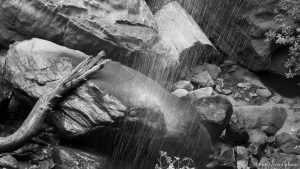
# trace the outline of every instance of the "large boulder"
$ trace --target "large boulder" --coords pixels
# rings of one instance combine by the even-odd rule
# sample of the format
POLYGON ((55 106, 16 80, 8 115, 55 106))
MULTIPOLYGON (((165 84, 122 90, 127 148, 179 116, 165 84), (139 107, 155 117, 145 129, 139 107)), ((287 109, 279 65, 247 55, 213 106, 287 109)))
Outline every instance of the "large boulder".
MULTIPOLYGON (((218 55, 218 52, 204 32, 197 24, 193 18, 183 9, 179 3, 175 2, 171 2, 155 13, 154 18, 157 24, 160 38, 152 47, 146 50, 135 52, 131 57, 135 58, 134 66, 128 65, 145 74, 155 80, 162 81, 169 81, 174 82, 179 78, 184 76, 184 73, 198 62, 204 61, 218 55)), ((125 59, 122 63, 128 62, 125 59)))
POLYGON ((276 134, 276 132, 282 128, 285 121, 287 117, 287 109, 280 106, 273 105, 275 106, 252 106, 234 107, 233 111, 233 115, 231 120, 232 124, 233 124, 237 125, 239 129, 243 129, 247 130, 254 129, 261 129, 267 133, 268 134, 272 135, 276 134))
POLYGON ((196 63, 199 58, 203 60, 211 55, 216 55, 215 49, 210 41, 189 14, 177 3, 172 3, 162 9, 153 16, 145 1, 143 0, 136 0, 127 2, 111 0, 105 1, 84 0, 74 1, 51 0, 49 1, 44 0, 32 1, 31 0, 21 1, 14 0, 10 1, 4 0, 0 5, 0 46, 7 46, 11 43, 17 41, 37 37, 51 41, 73 49, 79 50, 85 53, 96 55, 99 51, 104 50, 112 60, 118 61, 145 74, 155 80, 164 81, 174 79, 178 76, 193 63, 196 63))
POLYGON ((270 29, 280 29, 280 24, 275 22, 274 18, 275 14, 273 12, 279 0, 271 0, 273 1, 265 0, 261 1, 253 0, 177 0, 147 0, 148 4, 154 13, 160 9, 166 4, 175 1, 179 2, 186 11, 192 15, 192 16, 211 40, 227 55, 238 59, 239 63, 250 69, 255 71, 268 70, 271 68, 273 50, 270 44, 265 41, 266 38, 265 33, 270 29))
POLYGON ((150 10, 144 0, 138 0, 127 2, 111 0, 106 1, 82 0, 73 1, 53 0, 39 0, 35 1, 29 0, 22 1, 16 0, 2 0, 0 6, 0 46, 7 46, 13 42, 34 37, 38 37, 52 41, 74 49, 82 51, 89 54, 96 54, 103 49, 108 53, 116 52, 119 47, 130 51, 135 50, 139 50, 150 44, 154 43, 158 37, 156 29, 157 27, 150 10))
MULTIPOLYGON (((181 99, 171 94, 155 82, 138 72, 117 62, 111 62, 94 75, 71 95, 62 102, 54 112, 50 114, 48 121, 57 128, 62 137, 70 139, 77 138, 81 141, 85 142, 89 145, 94 145, 107 148, 117 154, 122 156, 122 160, 133 162, 137 165, 148 165, 146 163, 154 161, 146 159, 144 163, 139 163, 139 158, 142 157, 153 159, 161 149, 172 154, 188 156, 194 158, 197 162, 199 166, 204 165, 211 150, 211 144, 210 137, 206 129, 201 122, 202 118, 193 106, 187 100, 181 99), (147 152, 148 156, 143 153, 147 152)), ((44 91, 49 90, 54 87, 56 82, 63 76, 67 74, 87 56, 81 52, 76 51, 65 48, 44 40, 32 39, 33 40, 20 42, 12 45, 6 57, 6 71, 13 75, 10 80, 11 84, 19 91, 19 95, 27 96, 33 99, 37 99, 43 95, 44 91)))

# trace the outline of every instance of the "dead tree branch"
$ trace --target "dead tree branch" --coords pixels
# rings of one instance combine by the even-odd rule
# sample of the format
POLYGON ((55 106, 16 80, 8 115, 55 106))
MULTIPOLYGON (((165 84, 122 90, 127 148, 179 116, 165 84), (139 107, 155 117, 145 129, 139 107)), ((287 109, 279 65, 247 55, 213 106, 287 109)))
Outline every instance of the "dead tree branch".
POLYGON ((111 60, 100 60, 105 54, 104 52, 100 52, 96 57, 91 56, 82 62, 66 77, 60 80, 57 85, 53 90, 49 91, 45 91, 45 93, 38 101, 35 105, 27 118, 24 122, 19 129, 12 134, 6 137, 0 137, 0 152, 4 152, 13 151, 22 146, 25 142, 29 140, 34 136, 39 133, 41 127, 47 114, 52 111, 53 108, 61 101, 63 97, 67 96, 71 90, 76 88, 86 81, 89 76, 94 73, 98 70, 103 68, 105 64, 106 64, 111 60))

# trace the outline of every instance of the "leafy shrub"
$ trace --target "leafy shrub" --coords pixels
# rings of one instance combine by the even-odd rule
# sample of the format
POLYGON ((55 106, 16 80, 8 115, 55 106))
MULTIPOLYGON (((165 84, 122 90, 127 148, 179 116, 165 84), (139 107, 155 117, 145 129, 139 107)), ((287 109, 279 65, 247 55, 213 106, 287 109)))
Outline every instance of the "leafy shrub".
POLYGON ((156 164, 155 169, 195 169, 193 160, 191 158, 187 158, 187 157, 182 159, 178 157, 176 157, 172 158, 168 156, 166 152, 161 151, 160 154, 160 158, 158 160, 158 164, 156 164))
POLYGON ((270 30, 266 35, 267 37, 267 41, 271 42, 275 42, 276 44, 283 45, 289 47, 289 57, 287 61, 285 62, 284 67, 288 70, 285 74, 287 78, 292 78, 296 75, 300 73, 300 0, 280 0, 279 4, 278 2, 278 7, 275 11, 276 15, 275 18, 276 22, 281 23, 282 25, 281 29, 278 31, 274 30, 270 30), (288 18, 293 18, 295 22, 291 22, 288 18))

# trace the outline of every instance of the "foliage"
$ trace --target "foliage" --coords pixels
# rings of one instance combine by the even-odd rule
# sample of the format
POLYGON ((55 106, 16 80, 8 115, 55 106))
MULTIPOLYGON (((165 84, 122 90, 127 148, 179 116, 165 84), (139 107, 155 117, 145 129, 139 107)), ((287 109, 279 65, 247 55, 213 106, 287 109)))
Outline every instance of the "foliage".
POLYGON ((160 164, 156 164, 155 169, 195 169, 193 160, 190 158, 185 158, 181 159, 178 157, 176 157, 172 158, 168 156, 166 152, 161 151, 160 154, 160 158, 158 159, 158 163, 160 164))
POLYGON ((287 70, 286 75, 287 78, 291 78, 300 73, 300 1, 298 0, 280 0, 279 4, 278 2, 278 7, 275 11, 276 15, 275 19, 277 23, 281 23, 281 28, 279 31, 275 30, 271 30, 266 34, 267 38, 267 41, 271 42, 275 42, 276 44, 283 45, 289 47, 289 57, 284 66, 287 70), (287 18, 291 18, 294 20, 289 19, 287 18))

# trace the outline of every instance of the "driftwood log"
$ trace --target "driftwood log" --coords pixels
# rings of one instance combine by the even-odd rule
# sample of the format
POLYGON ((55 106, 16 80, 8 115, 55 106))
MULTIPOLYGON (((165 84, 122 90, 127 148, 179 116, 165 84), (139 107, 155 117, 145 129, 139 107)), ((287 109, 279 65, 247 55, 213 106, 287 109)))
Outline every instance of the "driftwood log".
POLYGON ((47 113, 51 112, 54 107, 73 89, 77 88, 81 84, 87 80, 87 78, 98 70, 103 68, 105 64, 107 64, 110 60, 107 59, 105 60, 100 59, 106 54, 104 52, 100 52, 97 56, 94 57, 92 56, 86 59, 75 68, 69 75, 62 79, 58 82, 55 88, 49 91, 44 91, 46 92, 38 101, 33 108, 28 117, 24 122, 19 129, 12 134, 6 137, 0 137, 0 152, 13 151, 20 147, 27 141, 34 136, 39 133, 42 124, 47 114, 47 113))

